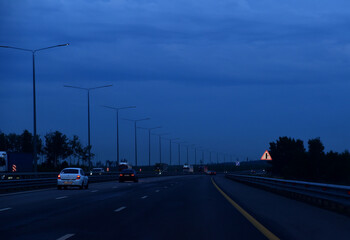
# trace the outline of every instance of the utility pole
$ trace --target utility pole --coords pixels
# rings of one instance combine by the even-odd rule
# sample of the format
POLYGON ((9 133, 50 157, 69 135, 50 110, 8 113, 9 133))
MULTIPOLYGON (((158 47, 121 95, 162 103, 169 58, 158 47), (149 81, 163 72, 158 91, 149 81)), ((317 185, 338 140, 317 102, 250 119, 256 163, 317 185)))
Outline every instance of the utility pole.
POLYGON ((172 163, 172 142, 173 140, 177 140, 180 138, 175 138, 171 139, 167 139, 169 140, 169 165, 173 164, 172 163))
POLYGON ((32 59, 33 79, 33 132, 33 150, 34 168, 34 172, 37 172, 37 130, 36 111, 36 93, 35 66, 35 53, 39 51, 45 50, 58 47, 68 46, 70 44, 68 43, 64 44, 61 44, 43 48, 37 49, 28 49, 20 48, 9 46, 0 46, 2 48, 7 48, 24 51, 31 52, 32 54, 32 59))
POLYGON ((161 126, 157 127, 149 128, 137 127, 139 128, 148 130, 148 165, 151 166, 151 131, 155 129, 162 128, 161 126))
POLYGON ((118 167, 120 160, 118 159, 120 159, 119 142, 119 110, 125 109, 136 108, 136 106, 119 107, 114 107, 106 106, 102 106, 104 107, 115 110, 116 112, 116 116, 117 122, 116 127, 117 125, 117 165, 118 167))
POLYGON ((168 133, 165 133, 161 134, 153 134, 156 135, 159 137, 159 159, 160 163, 162 163, 162 159, 161 144, 161 136, 168 135, 168 133))
POLYGON ((148 120, 151 118, 145 118, 141 119, 134 120, 130 119, 123 119, 129 121, 134 122, 134 142, 135 148, 134 146, 135 154, 134 152, 135 158, 135 166, 136 168, 138 164, 137 159, 138 161, 137 150, 137 122, 142 121, 148 120))
POLYGON ((64 87, 71 88, 73 88, 87 91, 88 113, 88 152, 89 168, 91 168, 91 151, 90 134, 90 91, 93 90, 103 88, 110 87, 113 85, 108 85, 95 87, 91 88, 85 88, 74 86, 68 85, 64 85, 64 87))

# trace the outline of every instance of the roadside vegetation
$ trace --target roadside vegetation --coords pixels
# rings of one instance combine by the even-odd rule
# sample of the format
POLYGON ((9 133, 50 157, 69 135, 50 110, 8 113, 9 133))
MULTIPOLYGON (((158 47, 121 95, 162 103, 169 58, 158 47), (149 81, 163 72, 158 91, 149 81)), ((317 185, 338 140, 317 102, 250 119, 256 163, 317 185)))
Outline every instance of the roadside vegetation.
POLYGON ((303 141, 299 139, 295 139, 288 137, 281 137, 277 140, 270 143, 270 153, 273 160, 271 161, 272 167, 272 175, 282 177, 288 179, 293 179, 328 183, 343 184, 350 185, 350 154, 347 150, 341 153, 339 153, 332 151, 325 153, 323 144, 319 138, 310 139, 308 142, 308 151, 306 151, 303 141))
MULTIPOLYGON (((88 166, 88 152, 89 146, 83 146, 78 136, 74 135, 71 139, 64 134, 58 131, 57 131, 47 133, 42 139, 38 134, 37 139, 37 151, 40 164, 38 166, 39 171, 55 171, 61 169, 62 167, 75 166, 88 166)), ((24 130, 22 134, 11 133, 7 134, 0 132, 0 151, 32 153, 33 151, 33 135, 28 130, 24 130)), ((91 154, 92 158, 95 155, 91 154)))

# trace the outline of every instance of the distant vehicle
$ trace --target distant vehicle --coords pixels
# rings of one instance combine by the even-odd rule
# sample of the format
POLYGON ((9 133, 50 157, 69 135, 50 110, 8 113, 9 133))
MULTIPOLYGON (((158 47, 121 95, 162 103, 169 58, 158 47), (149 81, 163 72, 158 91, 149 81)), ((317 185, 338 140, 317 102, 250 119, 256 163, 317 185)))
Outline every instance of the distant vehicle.
POLYGON ((120 173, 119 178, 119 182, 131 181, 138 182, 138 179, 136 171, 132 169, 125 169, 120 173))
POLYGON ((31 153, 14 153, 2 151, 0 153, 0 172, 32 172, 33 170, 33 157, 31 153))
POLYGON ((207 170, 207 174, 210 175, 216 175, 216 172, 214 171, 209 170, 208 172, 207 170))
POLYGON ((193 173, 193 166, 192 166, 188 164, 184 164, 183 167, 183 172, 186 173, 193 173))
POLYGON ((101 175, 105 172, 103 168, 94 168, 90 171, 90 175, 101 175))
POLYGON ((156 163, 155 166, 155 172, 160 175, 167 172, 168 168, 168 164, 162 163, 156 163))
POLYGON ((132 169, 132 166, 128 164, 129 163, 125 160, 121 160, 118 167, 118 171, 120 171, 120 172, 125 169, 132 169))
POLYGON ((84 171, 80 168, 66 168, 62 170, 58 176, 57 183, 57 188, 61 190, 63 186, 65 190, 69 186, 74 187, 78 187, 81 189, 85 188, 86 190, 88 187, 88 176, 85 175, 84 171))
POLYGON ((206 166, 199 166, 198 171, 201 173, 207 173, 208 169, 208 167, 206 166))

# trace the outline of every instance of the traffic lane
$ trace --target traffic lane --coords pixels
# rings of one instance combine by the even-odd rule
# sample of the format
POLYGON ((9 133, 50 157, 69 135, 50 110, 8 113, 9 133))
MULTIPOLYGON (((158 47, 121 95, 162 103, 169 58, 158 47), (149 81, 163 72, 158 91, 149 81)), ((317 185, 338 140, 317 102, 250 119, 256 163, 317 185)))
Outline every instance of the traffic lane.
MULTIPOLYGON (((75 195, 83 194, 90 191, 99 191, 104 190, 117 189, 121 187, 126 187, 131 186, 132 183, 127 182, 125 183, 119 183, 117 179, 115 181, 96 183, 89 183, 89 190, 80 190, 76 187, 72 187, 65 190, 57 190, 57 188, 53 188, 37 190, 5 194, 0 194, 0 209, 10 206, 10 207, 14 208, 19 205, 24 204, 34 204, 39 201, 47 201, 58 197, 65 196, 69 197, 75 195)), ((175 179, 181 176, 170 176, 168 177, 159 177, 145 178, 139 179, 139 184, 167 181, 171 179, 175 179)))
POLYGON ((87 231, 94 228, 94 225, 88 226, 89 222, 93 223, 98 219, 104 219, 104 215, 114 211, 116 207, 127 203, 129 198, 133 198, 134 195, 146 195, 142 192, 147 192, 162 188, 156 184, 165 184, 174 185, 174 178, 166 180, 154 181, 146 184, 128 183, 119 184, 125 186, 118 189, 107 189, 94 193, 86 191, 87 194, 76 194, 69 197, 47 201, 43 201, 32 205, 23 205, 5 213, 0 215, 0 232, 9 239, 47 239, 54 235, 58 235, 56 231, 62 230, 62 234, 70 229, 77 230, 81 227, 87 231), (85 225, 85 219, 90 219, 85 225), (85 229, 86 224, 89 228, 85 229), (17 235, 14 237, 14 231, 17 235))
MULTIPOLYGON (((128 193, 131 194, 124 198, 120 191, 114 192, 102 192, 86 199, 84 199, 80 202, 76 201, 78 199, 65 199, 61 201, 66 203, 63 205, 56 205, 57 211, 47 216, 40 213, 40 218, 35 221, 31 221, 31 224, 17 226, 10 229, 8 228, 1 233, 7 234, 5 236, 11 237, 13 232, 17 232, 17 236, 13 239, 47 239, 52 237, 50 236, 59 236, 63 234, 71 234, 65 231, 72 232, 69 230, 78 231, 81 227, 82 231, 88 232, 95 227, 95 222, 105 218, 106 214, 114 212, 116 206, 124 205, 129 202, 128 199, 133 197, 133 193, 137 194, 143 191, 133 191, 134 188, 126 188, 128 193), (79 205, 75 205, 78 203, 82 203, 79 205), (62 211, 58 210, 62 208, 62 211)), ((131 184, 136 187, 138 186, 139 190, 143 190, 148 191, 147 186, 152 186, 155 184, 148 184, 143 186, 138 184, 131 184)), ((99 238, 100 233, 92 232, 93 239, 99 238)), ((153 186, 159 190, 160 186, 153 186)))
POLYGON ((349 239, 350 233, 350 218, 346 216, 320 208, 276 194, 260 189, 256 188, 228 179, 223 176, 216 176, 214 179, 221 189, 266 227, 282 239, 345 239, 349 239))
POLYGON ((182 178, 178 183, 171 186, 159 186, 163 188, 148 193, 150 197, 143 199, 139 197, 135 198, 130 198, 129 201, 120 203, 125 208, 113 214, 104 215, 104 221, 99 224, 90 226, 90 231, 79 231, 73 239, 93 239, 99 234, 100 238, 107 239, 113 239, 117 238, 122 239, 194 239, 266 239, 263 235, 227 202, 225 198, 216 190, 212 184, 209 176, 196 176, 182 178))
MULTIPOLYGON (((239 239, 264 239, 264 237, 223 198, 212 185, 209 176, 189 176, 173 181, 166 182, 162 181, 158 184, 151 184, 151 188, 145 188, 143 185, 117 197, 107 197, 108 193, 103 193, 104 200, 84 203, 70 208, 66 206, 61 212, 43 218, 26 225, 2 231, 2 235, 8 239, 58 239, 63 236, 71 236, 71 239, 113 239, 117 238, 124 239, 199 239, 231 239, 235 237, 239 239)), ((68 200, 67 204, 73 203, 68 200)))

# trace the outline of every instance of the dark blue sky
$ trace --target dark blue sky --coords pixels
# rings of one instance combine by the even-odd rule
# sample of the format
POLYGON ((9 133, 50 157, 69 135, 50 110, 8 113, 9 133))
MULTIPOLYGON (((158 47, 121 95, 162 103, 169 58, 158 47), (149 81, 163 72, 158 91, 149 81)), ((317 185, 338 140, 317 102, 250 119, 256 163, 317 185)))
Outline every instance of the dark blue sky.
MULTIPOLYGON (((349 78, 350 48, 350 2, 345 0, 327 1, 298 0, 294 1, 263 0, 179 1, 144 0, 134 1, 72 1, 68 0, 54 1, 35 0, 29 1, 5 0, 0 2, 0 44, 28 48, 39 48, 69 42, 71 46, 39 52, 36 59, 37 87, 38 133, 43 135, 49 131, 59 130, 70 136, 77 134, 87 143, 86 116, 86 94, 78 90, 63 88, 64 84, 92 87, 98 85, 113 84, 112 88, 92 91, 92 145, 97 160, 115 159, 115 114, 100 105, 122 106, 137 105, 136 109, 121 113, 122 117, 131 118, 151 117, 150 121, 139 124, 144 127, 163 126, 159 133, 167 132, 172 137, 215 151, 230 154, 236 159, 258 159, 270 143, 280 136, 291 136, 306 141, 311 138, 320 137, 328 150, 342 151, 349 148, 350 140, 349 78)), ((0 105, 1 109, 0 128, 4 133, 32 130, 32 69, 30 53, 7 49, 0 49, 0 105)), ((133 160, 133 128, 132 123, 121 121, 121 156, 133 160)), ((139 148, 139 163, 146 163, 147 133, 140 129, 139 148)), ((164 141, 164 160, 168 153, 168 143, 164 141)), ((155 136, 152 140, 155 155, 157 142, 155 136)))

